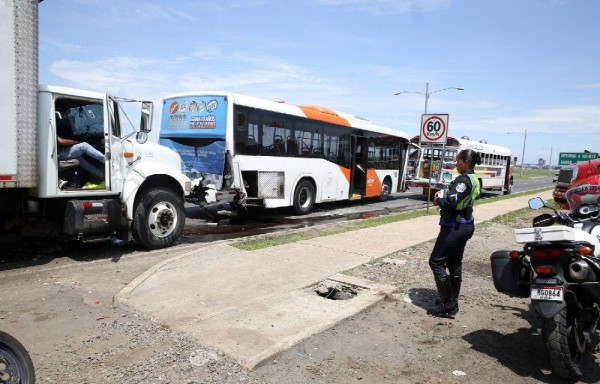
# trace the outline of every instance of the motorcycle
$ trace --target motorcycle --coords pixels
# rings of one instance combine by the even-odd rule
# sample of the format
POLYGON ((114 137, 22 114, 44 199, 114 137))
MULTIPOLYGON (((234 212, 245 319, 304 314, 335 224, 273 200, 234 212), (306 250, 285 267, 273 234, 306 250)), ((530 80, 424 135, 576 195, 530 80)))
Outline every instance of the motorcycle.
MULTIPOLYGON (((600 315, 600 207, 596 205, 581 205, 569 213, 554 211, 554 215, 545 213, 533 218, 533 228, 515 229, 516 242, 524 245, 522 251, 506 250, 494 252, 491 257, 492 274, 496 290, 512 297, 531 298, 530 310, 540 321, 541 332, 553 373, 565 379, 576 379, 582 376, 581 363, 596 331, 600 315)), ((537 209, 547 207, 541 198, 534 198, 529 201, 530 208, 537 209)))
POLYGON ((13 384, 35 384, 35 374, 33 364, 30 355, 22 344, 12 336, 4 332, 0 331, 0 383, 13 384))

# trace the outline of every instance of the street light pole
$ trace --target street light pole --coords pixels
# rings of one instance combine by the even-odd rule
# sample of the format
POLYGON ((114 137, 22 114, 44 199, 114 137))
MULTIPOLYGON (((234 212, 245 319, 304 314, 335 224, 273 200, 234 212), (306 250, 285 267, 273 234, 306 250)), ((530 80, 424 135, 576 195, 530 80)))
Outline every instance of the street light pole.
POLYGON ((421 94, 425 96, 425 101, 424 114, 427 114, 428 110, 428 101, 431 94, 451 89, 462 91, 464 90, 464 88, 460 86, 454 87, 449 87, 429 92, 429 84, 427 81, 426 86, 426 88, 424 93, 420 92, 410 91, 401 91, 393 94, 396 95, 400 95, 406 93, 412 93, 421 94))
POLYGON ((523 176, 524 162, 524 157, 526 145, 527 133, 527 129, 525 129, 524 134, 524 139, 522 157, 520 174, 521 178, 523 176))
MULTIPOLYGON (((425 98, 424 113, 426 115, 428 111, 428 101, 431 94, 439 92, 450 89, 453 89, 461 91, 465 89, 461 86, 455 87, 449 87, 429 92, 429 84, 430 83, 426 82, 426 88, 424 93, 419 92, 401 91, 393 94, 398 95, 405 93, 410 93, 423 94, 425 98)), ((428 191, 426 211, 429 212, 430 193, 428 191)), ((433 164, 433 143, 431 143, 431 152, 432 156, 430 164, 433 164)), ((421 139, 421 135, 419 133, 419 149, 422 145, 421 139)), ((443 160, 444 147, 442 147, 442 157, 440 158, 440 162, 444 161, 443 160)), ((430 170, 429 179, 429 184, 431 187, 431 172, 430 170)), ((419 166, 420 168, 420 159, 419 161, 419 166)))
MULTIPOLYGON (((527 137, 528 133, 527 129, 525 129, 524 134, 524 138, 522 154, 521 165, 520 175, 522 178, 523 174, 524 164, 524 159, 526 144, 527 137)), ((507 132, 507 134, 523 134, 520 132, 507 132)), ((537 134, 535 133, 545 134, 545 132, 529 132, 529 134, 537 134)))
POLYGON ((424 114, 427 114, 428 108, 429 90, 429 84, 427 81, 426 85, 425 96, 425 103, 424 114))
MULTIPOLYGON (((430 97, 431 94, 451 89, 460 90, 458 91, 462 91, 465 89, 461 86, 453 87, 449 87, 429 92, 429 84, 427 81, 426 86, 426 88, 424 93, 420 92, 410 91, 401 91, 393 94, 396 95, 400 95, 406 93, 412 93, 421 94, 425 96, 424 114, 428 114, 428 101, 430 97)), ((420 134, 419 137, 419 146, 421 146, 420 134)))
POLYGON ((550 155, 549 159, 548 170, 549 170, 548 175, 550 175, 552 170, 552 166, 551 164, 552 160, 553 146, 551 146, 550 149, 550 155))

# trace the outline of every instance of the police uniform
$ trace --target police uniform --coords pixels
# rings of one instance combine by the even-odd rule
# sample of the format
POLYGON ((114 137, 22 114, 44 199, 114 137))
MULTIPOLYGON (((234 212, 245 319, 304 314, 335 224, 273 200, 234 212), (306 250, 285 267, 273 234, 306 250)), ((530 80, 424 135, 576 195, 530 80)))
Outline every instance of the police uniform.
MULTIPOLYGON (((475 199, 479 194, 480 187, 479 182, 473 171, 470 169, 458 176, 450 185, 443 197, 438 197, 437 203, 440 208, 440 231, 429 260, 429 266, 433 272, 441 303, 446 304, 446 308, 436 308, 443 311, 450 308, 449 312, 457 313, 458 309, 458 300, 462 278, 462 262, 465 246, 468 240, 473 236, 474 230, 473 203, 475 199)), ((436 314, 434 310, 430 310, 430 314, 436 314)))

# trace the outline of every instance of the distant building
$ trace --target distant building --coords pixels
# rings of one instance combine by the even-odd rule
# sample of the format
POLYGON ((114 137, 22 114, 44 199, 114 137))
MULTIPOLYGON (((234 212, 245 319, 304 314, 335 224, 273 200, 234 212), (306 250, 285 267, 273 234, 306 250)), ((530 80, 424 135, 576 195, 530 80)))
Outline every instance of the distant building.
POLYGON ((541 158, 539 158, 538 161, 538 166, 540 167, 544 167, 546 163, 545 159, 541 158))

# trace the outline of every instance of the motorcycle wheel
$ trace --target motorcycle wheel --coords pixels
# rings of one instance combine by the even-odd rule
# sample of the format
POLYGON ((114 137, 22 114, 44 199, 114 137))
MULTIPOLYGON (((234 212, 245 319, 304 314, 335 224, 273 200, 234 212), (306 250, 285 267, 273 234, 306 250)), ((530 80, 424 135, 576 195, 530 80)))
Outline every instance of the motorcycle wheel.
POLYGON ((33 364, 30 355, 22 344, 13 337, 4 332, 0 331, 0 382, 12 384, 31 384, 35 383, 35 374, 33 364))
POLYGON ((580 318, 573 310, 569 311, 568 306, 564 308, 552 318, 548 319, 542 319, 542 333, 552 370, 560 377, 570 380, 580 378, 582 375, 580 364, 586 348, 586 344, 582 331, 582 323, 580 318))

